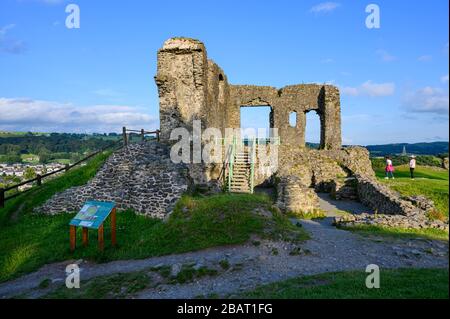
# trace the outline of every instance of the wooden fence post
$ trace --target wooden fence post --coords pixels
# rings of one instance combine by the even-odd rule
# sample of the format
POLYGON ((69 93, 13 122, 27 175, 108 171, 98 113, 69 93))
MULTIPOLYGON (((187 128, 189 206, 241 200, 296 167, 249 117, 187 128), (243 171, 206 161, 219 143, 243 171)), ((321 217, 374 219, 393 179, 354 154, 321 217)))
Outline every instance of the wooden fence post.
POLYGON ((42 178, 40 174, 37 174, 36 179, 37 177, 37 186, 41 186, 42 184, 42 178))
POLYGON ((4 197, 5 199, 5 193, 4 188, 0 188, 0 208, 3 208, 4 206, 4 201, 5 203, 4 197))
POLYGON ((123 138, 124 146, 127 146, 127 138, 126 127, 123 127, 123 134, 122 132, 123 138))
POLYGON ((144 129, 141 129, 141 141, 144 142, 145 140, 145 138, 144 129))

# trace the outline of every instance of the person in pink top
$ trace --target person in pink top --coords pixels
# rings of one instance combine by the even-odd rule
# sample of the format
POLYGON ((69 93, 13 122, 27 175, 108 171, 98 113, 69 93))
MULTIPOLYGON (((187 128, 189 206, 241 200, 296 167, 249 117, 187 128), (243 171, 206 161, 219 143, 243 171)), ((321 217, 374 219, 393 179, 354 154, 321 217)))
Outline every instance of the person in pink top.
POLYGON ((386 167, 385 169, 386 175, 385 179, 389 179, 390 176, 393 179, 395 179, 394 174, 393 176, 394 168, 391 158, 388 155, 386 158, 386 167))
POLYGON ((413 154, 412 156, 411 154, 409 163, 410 171, 410 175, 412 180, 414 180, 414 171, 416 167, 416 158, 413 154))

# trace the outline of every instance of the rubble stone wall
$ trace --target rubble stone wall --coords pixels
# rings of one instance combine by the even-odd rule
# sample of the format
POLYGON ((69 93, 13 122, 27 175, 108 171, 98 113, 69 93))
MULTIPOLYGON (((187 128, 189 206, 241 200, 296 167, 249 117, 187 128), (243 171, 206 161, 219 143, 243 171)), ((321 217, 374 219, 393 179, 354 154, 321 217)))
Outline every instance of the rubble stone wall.
POLYGON ((379 183, 375 180, 364 176, 356 175, 357 183, 357 190, 360 201, 367 206, 381 214, 396 215, 404 215, 406 216, 415 214, 419 209, 410 202, 402 199, 398 194, 386 186, 379 183))
POLYGON ((42 206, 35 211, 47 214, 55 214, 65 212, 77 212, 85 201, 91 200, 106 201, 114 201, 119 209, 131 209, 140 214, 163 219, 171 212, 175 203, 188 188, 190 184, 186 166, 181 164, 174 164, 171 160, 169 154, 169 148, 165 145, 155 142, 147 142, 136 144, 132 144, 113 153, 104 164, 93 179, 83 186, 73 187, 55 195, 42 206))

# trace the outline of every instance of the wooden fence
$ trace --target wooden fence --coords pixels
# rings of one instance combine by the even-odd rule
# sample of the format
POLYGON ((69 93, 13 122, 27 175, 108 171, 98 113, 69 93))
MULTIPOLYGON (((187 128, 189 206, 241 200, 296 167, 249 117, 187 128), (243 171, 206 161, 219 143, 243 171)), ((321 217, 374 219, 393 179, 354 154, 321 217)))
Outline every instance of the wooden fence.
POLYGON ((27 192, 33 188, 30 188, 23 191, 19 191, 11 195, 7 196, 6 192, 10 191, 24 185, 36 182, 36 186, 41 186, 43 179, 58 173, 65 171, 66 172, 75 167, 88 160, 98 154, 108 149, 117 147, 117 146, 122 144, 122 139, 120 139, 101 149, 94 152, 82 159, 70 165, 66 163, 65 167, 42 175, 38 174, 35 178, 28 180, 22 182, 5 188, 0 188, 0 208, 3 208, 6 201, 16 197, 27 192))
POLYGON ((6 194, 7 192, 17 188, 24 185, 36 182, 36 186, 41 186, 43 179, 63 171, 67 172, 74 167, 88 160, 98 154, 108 149, 113 148, 113 149, 119 145, 127 146, 130 140, 127 132, 135 133, 139 133, 143 142, 146 135, 155 134, 158 142, 159 140, 160 132, 159 130, 153 131, 145 131, 144 129, 138 130, 133 130, 123 127, 123 131, 122 138, 103 148, 93 153, 71 165, 67 164, 65 167, 42 175, 38 174, 35 178, 28 180, 22 182, 5 188, 0 188, 0 208, 4 207, 6 201, 16 197, 27 192, 33 188, 29 188, 23 191, 19 191, 13 194, 9 195, 6 194))
POLYGON ((155 134, 156 134, 156 138, 159 143, 160 139, 160 130, 150 131, 145 131, 144 129, 138 130, 128 129, 125 127, 123 127, 122 134, 124 145, 125 146, 127 146, 130 142, 131 139, 129 137, 130 135, 126 133, 134 133, 141 136, 141 141, 144 141, 146 135, 155 134))

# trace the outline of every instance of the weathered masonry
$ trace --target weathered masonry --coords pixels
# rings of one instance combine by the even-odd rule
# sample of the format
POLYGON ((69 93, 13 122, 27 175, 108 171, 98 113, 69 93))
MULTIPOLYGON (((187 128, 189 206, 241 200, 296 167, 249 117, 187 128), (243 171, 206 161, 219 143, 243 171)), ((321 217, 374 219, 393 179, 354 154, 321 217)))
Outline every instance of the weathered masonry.
MULTIPOLYGON (((340 96, 338 88, 332 85, 312 84, 289 85, 280 89, 268 86, 242 85, 231 85, 224 72, 216 63, 209 59, 204 44, 198 40, 186 38, 173 38, 166 41, 158 52, 156 83, 158 87, 160 103, 160 126, 162 143, 170 144, 169 136, 172 130, 179 127, 184 127, 191 131, 194 119, 202 122, 202 129, 213 127, 221 130, 224 137, 226 128, 241 128, 240 107, 268 106, 270 108, 269 127, 278 129, 279 144, 270 144, 278 153, 278 165, 271 167, 264 167, 252 154, 251 144, 247 144, 233 154, 230 161, 219 164, 189 164, 189 173, 195 184, 203 184, 219 188, 228 182, 229 191, 248 191, 253 189, 253 184, 271 184, 277 187, 277 204, 283 211, 306 211, 318 208, 317 192, 329 192, 336 198, 359 199, 380 213, 409 215, 417 213, 418 208, 376 182, 367 150, 361 147, 342 147, 340 96), (321 128, 319 149, 310 149, 305 146, 306 113, 311 111, 316 112, 320 119, 321 128), (254 159, 254 167, 247 163, 250 159, 254 159), (294 125, 290 124, 290 117, 295 117, 294 125), (251 187, 246 181, 251 180, 251 187)), ((224 143, 223 154, 227 154, 229 146, 224 143)))
MULTIPOLYGON (((92 180, 87 185, 71 188, 56 195, 36 210, 51 214, 76 211, 85 200, 114 200, 120 209, 132 209, 138 213, 159 218, 167 217, 175 203, 192 184, 205 186, 215 192, 225 187, 232 192, 251 192, 256 185, 269 185, 277 187, 277 206, 283 211, 307 211, 317 209, 319 204, 317 192, 328 192, 337 199, 357 199, 380 214, 390 214, 394 216, 380 218, 383 223, 405 223, 411 227, 438 227, 428 221, 424 214, 434 206, 417 198, 405 199, 376 181, 367 149, 360 147, 342 147, 340 97, 338 88, 330 85, 312 84, 291 85, 280 89, 267 86, 231 85, 221 67, 208 58, 205 46, 200 41, 186 38, 173 38, 166 41, 158 53, 156 83, 158 87, 160 119, 160 143, 154 141, 125 146, 110 157, 92 180), (170 154, 170 135, 173 129, 183 127, 192 132, 193 120, 201 120, 202 129, 217 127, 225 138, 220 140, 223 162, 211 164, 173 163, 170 154), (245 142, 238 136, 226 137, 226 128, 239 129, 241 125, 241 107, 251 107, 265 106, 270 108, 269 126, 278 130, 278 136, 272 136, 264 142, 265 150, 255 147, 259 142, 255 139, 245 142), (319 150, 305 147, 306 112, 317 112, 320 119, 321 129, 319 150), (272 151, 275 156, 267 161, 261 159, 272 151)), ((355 218, 340 223, 373 223, 372 218, 355 218)), ((437 226, 449 229, 448 224, 437 226)))
POLYGON ((197 40, 182 38, 174 38, 166 41, 163 46, 158 52, 158 72, 155 78, 159 90, 160 104, 160 122, 163 141, 167 141, 172 129, 179 127, 191 128, 193 120, 201 120, 205 127, 213 127, 223 129, 240 127, 240 107, 267 106, 271 107, 270 126, 279 129, 278 134, 282 143, 304 146, 305 140, 306 112, 315 111, 320 116, 321 128, 320 149, 341 149, 341 125, 339 89, 330 85, 309 84, 293 85, 279 89, 267 86, 239 85, 230 85, 223 71, 217 64, 207 58, 207 54, 204 44, 197 40), (295 127, 289 126, 289 117, 292 112, 296 115, 295 127))

